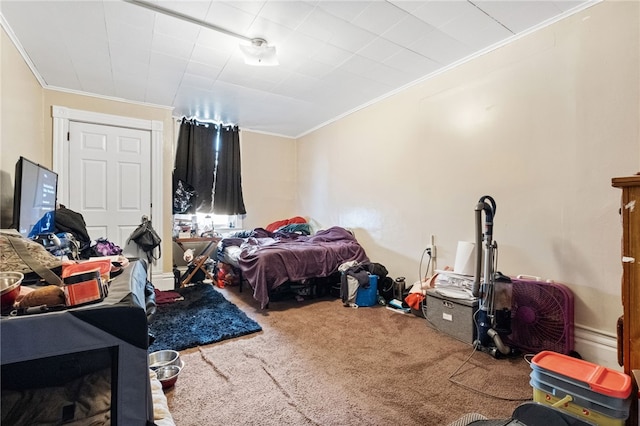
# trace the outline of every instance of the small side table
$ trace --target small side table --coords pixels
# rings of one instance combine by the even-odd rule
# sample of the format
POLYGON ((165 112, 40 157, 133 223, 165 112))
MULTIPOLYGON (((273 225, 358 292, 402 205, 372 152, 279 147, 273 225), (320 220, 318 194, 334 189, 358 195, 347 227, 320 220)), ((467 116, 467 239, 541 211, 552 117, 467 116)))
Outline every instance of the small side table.
POLYGON ((187 250, 184 244, 191 243, 207 243, 203 250, 194 257, 193 261, 195 266, 191 272, 181 281, 180 286, 183 287, 189 283, 198 270, 202 270, 207 278, 213 280, 213 278, 204 267, 206 261, 215 250, 218 243, 221 239, 220 237, 193 237, 189 238, 175 238, 174 240, 183 251, 187 250))

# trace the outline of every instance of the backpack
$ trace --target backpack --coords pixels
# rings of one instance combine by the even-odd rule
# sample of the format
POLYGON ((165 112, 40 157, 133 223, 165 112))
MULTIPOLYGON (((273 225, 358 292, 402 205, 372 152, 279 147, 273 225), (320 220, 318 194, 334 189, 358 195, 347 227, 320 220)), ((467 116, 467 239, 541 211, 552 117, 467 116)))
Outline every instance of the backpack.
POLYGON ((54 219, 55 217, 55 233, 71 233, 79 244, 81 251, 89 247, 92 242, 87 230, 85 221, 82 215, 61 205, 55 212, 54 219))
POLYGON ((149 263, 159 259, 161 255, 161 239, 153 228, 150 220, 145 216, 142 217, 142 223, 132 232, 127 241, 127 245, 130 241, 134 241, 139 248, 146 253, 149 263), (155 255, 155 248, 158 248, 158 256, 155 255))

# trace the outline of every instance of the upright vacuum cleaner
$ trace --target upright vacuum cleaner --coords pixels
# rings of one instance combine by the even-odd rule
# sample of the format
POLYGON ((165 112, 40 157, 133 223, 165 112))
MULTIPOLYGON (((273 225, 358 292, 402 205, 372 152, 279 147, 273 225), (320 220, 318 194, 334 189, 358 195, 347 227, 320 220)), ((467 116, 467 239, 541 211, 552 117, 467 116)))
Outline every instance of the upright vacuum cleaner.
POLYGON ((511 280, 507 277, 496 271, 497 244, 493 239, 493 221, 496 210, 496 203, 491 196, 486 195, 481 197, 475 208, 476 226, 476 267, 473 288, 473 297, 479 297, 479 307, 474 317, 477 334, 475 344, 477 348, 497 358, 513 354, 513 350, 503 343, 503 337, 511 334, 511 280), (485 215, 484 232, 482 232, 482 215, 483 211, 485 215))

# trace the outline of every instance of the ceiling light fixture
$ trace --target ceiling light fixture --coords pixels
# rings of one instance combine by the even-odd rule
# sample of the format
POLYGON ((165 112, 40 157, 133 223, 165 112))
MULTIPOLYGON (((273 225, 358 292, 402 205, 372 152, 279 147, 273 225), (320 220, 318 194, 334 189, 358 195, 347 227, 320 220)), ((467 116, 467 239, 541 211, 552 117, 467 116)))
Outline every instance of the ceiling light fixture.
POLYGON ((240 45, 240 49, 244 55, 245 64, 257 66, 275 66, 279 64, 276 54, 276 50, 274 46, 269 46, 265 40, 260 38, 251 39, 251 45, 240 45))
POLYGON ((278 61, 276 55, 276 48, 273 46, 269 46, 265 39, 259 38, 250 38, 226 29, 175 11, 161 7, 145 1, 137 0, 122 0, 128 3, 159 13, 192 23, 211 30, 252 43, 249 45, 239 45, 245 60, 245 64, 259 66, 269 66, 278 65, 278 61))

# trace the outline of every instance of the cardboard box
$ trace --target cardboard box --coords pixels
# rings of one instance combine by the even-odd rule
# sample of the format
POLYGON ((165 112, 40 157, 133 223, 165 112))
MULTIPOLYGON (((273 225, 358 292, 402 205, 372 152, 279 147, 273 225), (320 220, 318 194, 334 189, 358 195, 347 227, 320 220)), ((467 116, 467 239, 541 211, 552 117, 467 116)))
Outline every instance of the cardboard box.
POLYGON ((476 331, 473 319, 473 315, 478 308, 478 300, 455 299, 445 297, 438 293, 436 289, 429 289, 426 293, 426 317, 429 323, 437 329, 465 343, 472 344, 476 338, 476 331))

